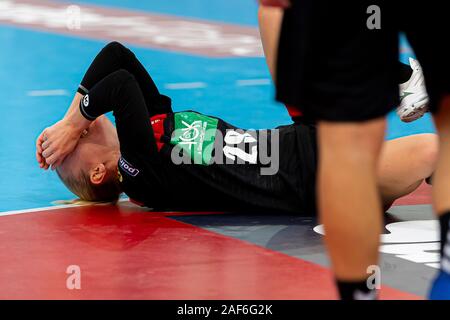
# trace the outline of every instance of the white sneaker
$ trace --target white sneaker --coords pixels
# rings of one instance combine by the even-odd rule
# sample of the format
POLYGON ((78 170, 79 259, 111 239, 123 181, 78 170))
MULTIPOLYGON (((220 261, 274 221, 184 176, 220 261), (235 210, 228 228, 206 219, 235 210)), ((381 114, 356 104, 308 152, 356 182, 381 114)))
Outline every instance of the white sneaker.
POLYGON ((412 122, 422 117, 428 110, 429 98, 426 90, 424 77, 422 71, 422 69, 418 61, 412 58, 409 58, 410 65, 413 71, 410 79, 406 82, 399 85, 400 95, 400 103, 397 109, 397 113, 402 121, 407 122, 412 122))

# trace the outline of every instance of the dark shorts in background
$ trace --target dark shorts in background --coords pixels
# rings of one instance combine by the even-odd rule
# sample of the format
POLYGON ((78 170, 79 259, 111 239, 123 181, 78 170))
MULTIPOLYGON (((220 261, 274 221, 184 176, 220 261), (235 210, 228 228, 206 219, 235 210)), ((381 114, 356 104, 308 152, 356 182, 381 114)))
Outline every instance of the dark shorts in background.
POLYGON ((333 121, 364 121, 384 116, 398 105, 399 96, 398 85, 399 32, 405 32, 422 66, 425 75, 432 111, 436 111, 438 102, 442 96, 450 92, 450 65, 446 60, 450 55, 446 41, 450 41, 450 28, 445 15, 444 1, 432 0, 420 3, 400 0, 379 1, 293 0, 294 5, 285 11, 280 38, 277 72, 277 100, 298 107, 309 119, 333 121), (367 8, 372 5, 377 5, 381 10, 381 29, 368 29, 367 20, 372 13, 367 13, 367 8))

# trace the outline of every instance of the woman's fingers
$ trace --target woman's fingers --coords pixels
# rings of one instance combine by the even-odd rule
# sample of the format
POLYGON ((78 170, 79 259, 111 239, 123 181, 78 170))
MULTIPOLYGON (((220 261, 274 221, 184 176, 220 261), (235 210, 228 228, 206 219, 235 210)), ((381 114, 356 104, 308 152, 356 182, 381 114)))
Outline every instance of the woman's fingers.
POLYGON ((53 148, 49 148, 51 147, 48 148, 43 150, 42 155, 45 159, 46 159, 52 155, 54 153, 53 148))
POLYGON ((48 148, 50 145, 50 140, 48 139, 44 141, 43 141, 42 145, 42 149, 44 150, 48 148))
POLYGON ((47 170, 49 169, 49 166, 46 162, 45 158, 44 157, 42 169, 47 170))
POLYGON ((36 158, 37 162, 41 165, 39 166, 42 167, 42 163, 43 161, 41 153, 37 148, 36 153, 36 158))
POLYGON ((47 170, 49 166, 53 170, 55 170, 64 160, 66 156, 66 153, 60 151, 56 151, 52 154, 49 154, 51 155, 45 157, 45 161, 47 165, 47 170))
POLYGON ((42 141, 39 137, 36 142, 36 151, 38 154, 42 153, 42 141))
POLYGON ((54 153, 54 154, 49 155, 51 156, 45 157, 45 158, 47 165, 51 166, 57 162, 59 158, 59 154, 58 153, 54 153))
POLYGON ((44 134, 44 132, 42 132, 39 136, 36 141, 36 157, 37 161, 41 164, 43 162, 42 153, 42 146, 44 134))
POLYGON ((42 152, 36 151, 36 157, 39 164, 40 168, 45 169, 49 168, 48 167, 45 162, 45 158, 43 157, 42 152))
POLYGON ((63 119, 52 126, 44 130, 42 134, 38 138, 36 148, 36 157, 42 168, 47 170, 50 166, 54 170, 63 162, 65 157, 74 149, 82 133, 70 123, 63 119))

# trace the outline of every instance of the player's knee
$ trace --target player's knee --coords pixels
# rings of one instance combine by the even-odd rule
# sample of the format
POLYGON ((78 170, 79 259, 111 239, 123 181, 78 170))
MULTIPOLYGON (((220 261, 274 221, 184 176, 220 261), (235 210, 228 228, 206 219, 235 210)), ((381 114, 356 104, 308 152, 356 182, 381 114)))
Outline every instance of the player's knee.
POLYGON ((115 54, 119 54, 119 55, 126 50, 125 46, 123 46, 120 42, 114 41, 110 42, 103 48, 103 50, 108 51, 114 52, 115 54))
POLYGON ((114 86, 115 90, 113 90, 114 99, 120 103, 125 103, 134 96, 139 95, 140 90, 139 85, 136 79, 133 74, 128 71, 124 69, 120 69, 114 73, 113 88, 114 86))
POLYGON ((120 42, 116 41, 112 41, 108 43, 105 47, 105 48, 114 49, 120 49, 118 50, 125 48, 120 42))

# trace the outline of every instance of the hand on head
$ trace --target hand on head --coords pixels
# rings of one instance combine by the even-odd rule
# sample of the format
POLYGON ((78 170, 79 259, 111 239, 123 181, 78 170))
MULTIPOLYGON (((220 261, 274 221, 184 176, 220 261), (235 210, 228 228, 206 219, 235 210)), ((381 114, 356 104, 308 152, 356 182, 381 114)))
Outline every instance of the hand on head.
POLYGON ((36 158, 41 168, 47 170, 50 166, 53 170, 61 164, 65 157, 73 151, 77 144, 83 131, 80 127, 72 124, 66 119, 64 119, 59 121, 52 126, 45 129, 38 137, 36 143, 36 158))

